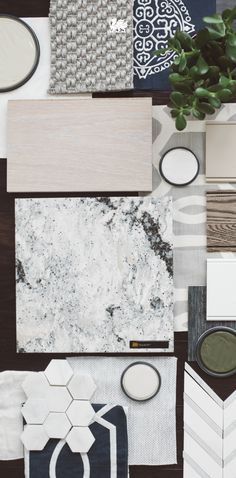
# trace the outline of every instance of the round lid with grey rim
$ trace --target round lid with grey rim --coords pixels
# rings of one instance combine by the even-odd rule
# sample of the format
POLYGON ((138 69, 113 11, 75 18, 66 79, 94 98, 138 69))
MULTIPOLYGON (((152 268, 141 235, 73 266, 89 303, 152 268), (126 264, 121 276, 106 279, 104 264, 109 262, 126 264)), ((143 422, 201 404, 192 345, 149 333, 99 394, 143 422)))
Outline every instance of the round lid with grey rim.
POLYGON ((199 162, 197 158, 194 153, 190 150, 184 147, 177 147, 169 150, 164 154, 160 162, 160 173, 164 180, 170 184, 176 186, 184 186, 189 184, 193 182, 196 178, 198 174, 199 170, 199 162))
POLYGON ((9 15, 0 15, 0 87, 0 93, 13 90, 21 86, 30 79, 37 67, 39 61, 40 49, 38 40, 35 34, 28 24, 16 17, 9 15))
POLYGON ((135 362, 128 366, 124 371, 121 377, 121 385, 122 389, 127 396, 133 400, 142 402, 149 400, 155 396, 159 392, 161 384, 161 379, 160 375, 158 371, 153 365, 146 362, 140 362, 135 362))

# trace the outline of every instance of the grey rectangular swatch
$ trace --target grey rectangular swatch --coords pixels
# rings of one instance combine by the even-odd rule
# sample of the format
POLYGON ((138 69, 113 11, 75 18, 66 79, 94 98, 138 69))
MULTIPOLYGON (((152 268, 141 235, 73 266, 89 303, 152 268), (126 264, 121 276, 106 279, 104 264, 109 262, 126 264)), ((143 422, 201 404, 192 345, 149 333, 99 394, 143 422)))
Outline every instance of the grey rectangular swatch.
POLYGON ((206 330, 219 326, 230 327, 236 330, 236 321, 221 321, 207 322, 206 317, 206 287, 202 286, 197 286, 195 287, 189 287, 188 290, 188 350, 188 361, 195 361, 195 351, 197 342, 199 338, 206 330))
POLYGON ((51 78, 49 92, 53 94, 77 93, 103 91, 124 90, 133 88, 133 0, 109 0, 109 2, 98 0, 65 0, 51 0, 49 17, 50 21, 51 43, 51 78))

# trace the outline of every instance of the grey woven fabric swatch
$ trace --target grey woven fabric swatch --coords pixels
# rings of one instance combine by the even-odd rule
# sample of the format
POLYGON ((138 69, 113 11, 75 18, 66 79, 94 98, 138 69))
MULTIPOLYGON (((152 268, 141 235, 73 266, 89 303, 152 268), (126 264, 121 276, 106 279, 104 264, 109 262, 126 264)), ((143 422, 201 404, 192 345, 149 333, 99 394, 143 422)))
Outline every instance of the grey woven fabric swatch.
POLYGON ((51 75, 49 93, 54 94, 77 93, 133 89, 133 0, 51 0, 49 17, 50 21, 51 45, 51 75))

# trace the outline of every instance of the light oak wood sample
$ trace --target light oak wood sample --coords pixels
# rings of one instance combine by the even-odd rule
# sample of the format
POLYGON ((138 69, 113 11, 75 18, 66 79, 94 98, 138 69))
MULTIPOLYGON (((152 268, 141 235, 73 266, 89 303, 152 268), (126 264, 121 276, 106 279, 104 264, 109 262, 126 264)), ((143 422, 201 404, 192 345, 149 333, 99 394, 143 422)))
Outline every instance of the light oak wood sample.
POLYGON ((236 182, 236 163, 235 159, 236 143, 236 123, 232 122, 206 122, 206 178, 207 182, 236 182))
POLYGON ((152 186, 152 98, 110 98, 109 99, 47 100, 9 101, 8 108, 8 127, 7 140, 8 146, 7 169, 7 192, 98 191, 150 191, 152 186))
POLYGON ((207 203, 207 248, 208 252, 236 252, 236 191, 211 191, 206 193, 207 203))

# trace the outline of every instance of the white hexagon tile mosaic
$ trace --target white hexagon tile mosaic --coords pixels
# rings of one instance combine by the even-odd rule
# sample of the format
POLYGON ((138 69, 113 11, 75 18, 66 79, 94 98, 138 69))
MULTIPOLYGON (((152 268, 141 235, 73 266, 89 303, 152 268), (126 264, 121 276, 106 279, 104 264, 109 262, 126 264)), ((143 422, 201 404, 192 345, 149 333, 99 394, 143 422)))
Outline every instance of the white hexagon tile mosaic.
POLYGON ((95 439, 89 428, 88 428, 94 417, 95 413, 90 401, 96 389, 96 386, 91 376, 82 374, 74 374, 72 369, 66 360, 52 360, 49 364, 44 372, 40 372, 36 375, 31 377, 27 377, 22 386, 27 397, 27 401, 22 408, 22 412, 24 419, 27 423, 21 436, 22 442, 27 450, 42 450, 46 445, 49 439, 65 439, 73 453, 87 453, 93 444, 95 439))

